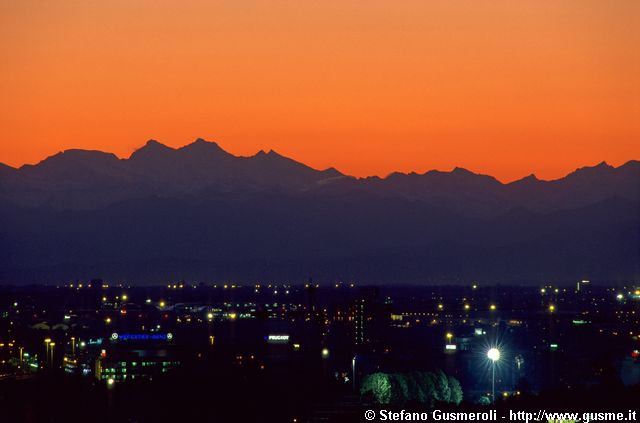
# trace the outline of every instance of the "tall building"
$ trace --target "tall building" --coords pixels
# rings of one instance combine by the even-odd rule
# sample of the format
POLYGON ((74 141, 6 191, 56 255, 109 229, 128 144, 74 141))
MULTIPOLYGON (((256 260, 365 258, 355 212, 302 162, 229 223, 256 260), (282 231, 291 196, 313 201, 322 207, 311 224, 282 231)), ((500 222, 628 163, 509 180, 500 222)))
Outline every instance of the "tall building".
POLYGON ((384 311, 384 307, 380 300, 379 287, 366 287, 361 289, 355 302, 354 319, 354 345, 360 350, 375 346, 381 324, 386 321, 384 311))

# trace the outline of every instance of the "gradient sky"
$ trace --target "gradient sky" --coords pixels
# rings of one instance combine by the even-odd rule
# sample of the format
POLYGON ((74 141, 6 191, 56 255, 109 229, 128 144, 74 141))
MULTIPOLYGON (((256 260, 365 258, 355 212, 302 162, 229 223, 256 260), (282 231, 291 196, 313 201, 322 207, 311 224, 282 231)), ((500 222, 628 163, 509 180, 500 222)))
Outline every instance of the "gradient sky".
POLYGON ((318 168, 333 166, 351 175, 385 175, 392 171, 448 170, 457 165, 509 181, 532 173, 547 179, 561 176, 577 167, 605 161, 617 166, 640 155, 640 0, 314 0, 175 0, 66 0, 62 1, 0 0, 0 161, 15 166, 35 162, 66 148, 101 149, 125 157, 151 137, 171 146, 181 146, 201 137, 216 141, 231 154, 247 155, 269 148, 318 168))

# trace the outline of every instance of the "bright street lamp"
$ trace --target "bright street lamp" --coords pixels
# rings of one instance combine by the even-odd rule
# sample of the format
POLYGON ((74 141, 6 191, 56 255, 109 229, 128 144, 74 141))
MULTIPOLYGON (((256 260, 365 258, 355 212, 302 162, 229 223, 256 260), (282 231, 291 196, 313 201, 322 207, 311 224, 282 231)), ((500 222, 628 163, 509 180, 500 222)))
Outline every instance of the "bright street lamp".
POLYGON ((500 359, 500 352, 496 347, 492 348, 487 352, 487 357, 494 363, 500 359))
POLYGON ((500 358, 500 352, 497 348, 493 347, 492 348, 488 350, 487 355, 488 359, 491 361, 492 367, 492 403, 496 402, 495 401, 495 369, 496 363, 500 358))

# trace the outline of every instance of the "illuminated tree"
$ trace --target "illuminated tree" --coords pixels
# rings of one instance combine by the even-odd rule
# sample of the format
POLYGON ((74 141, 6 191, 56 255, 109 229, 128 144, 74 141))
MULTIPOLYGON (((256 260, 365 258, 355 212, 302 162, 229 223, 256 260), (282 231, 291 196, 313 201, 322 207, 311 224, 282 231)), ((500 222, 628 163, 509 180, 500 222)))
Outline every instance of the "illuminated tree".
POLYGON ((463 398, 463 392, 457 379, 439 370, 435 373, 427 372, 397 373, 376 373, 366 376, 362 383, 360 391, 362 395, 370 395, 378 404, 385 404, 402 405, 410 401, 414 401, 432 406, 437 402, 441 402, 459 404, 463 398))
POLYGON ((405 375, 408 389, 409 393, 409 398, 420 403, 426 403, 430 401, 431 396, 428 390, 428 387, 423 378, 424 373, 420 372, 413 372, 405 375))
POLYGON ((388 374, 382 373, 375 373, 367 376, 363 381, 361 385, 360 391, 362 395, 371 394, 376 402, 380 404, 388 404, 391 402, 392 396, 391 390, 392 388, 390 379, 388 374))
POLYGON ((491 400, 486 396, 479 397, 478 404, 485 405, 489 405, 491 404, 491 400))
POLYGON ((410 396, 409 387, 407 381, 407 377, 405 374, 397 373, 393 373, 388 376, 391 382, 391 403, 401 405, 411 399, 410 396))
POLYGON ((448 380, 450 389, 450 398, 449 402, 459 405, 463 399, 463 393, 462 388, 458 380, 452 376, 448 376, 448 380))
POLYGON ((435 400, 441 402, 450 402, 451 392, 449 386, 449 380, 446 374, 441 370, 439 370, 435 373, 431 373, 433 381, 435 388, 435 400))

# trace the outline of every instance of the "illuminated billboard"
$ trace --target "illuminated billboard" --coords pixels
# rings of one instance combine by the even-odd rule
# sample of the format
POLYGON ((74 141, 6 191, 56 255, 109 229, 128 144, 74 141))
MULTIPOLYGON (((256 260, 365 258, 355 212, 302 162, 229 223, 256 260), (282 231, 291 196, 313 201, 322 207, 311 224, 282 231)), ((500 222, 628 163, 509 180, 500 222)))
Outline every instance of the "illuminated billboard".
POLYGON ((111 334, 111 341, 149 341, 149 340, 156 341, 170 341, 174 338, 172 333, 165 333, 143 334, 119 334, 115 332, 111 334))
POLYGON ((273 344, 285 344, 289 342, 289 335, 283 334, 273 334, 265 337, 268 343, 273 344))

